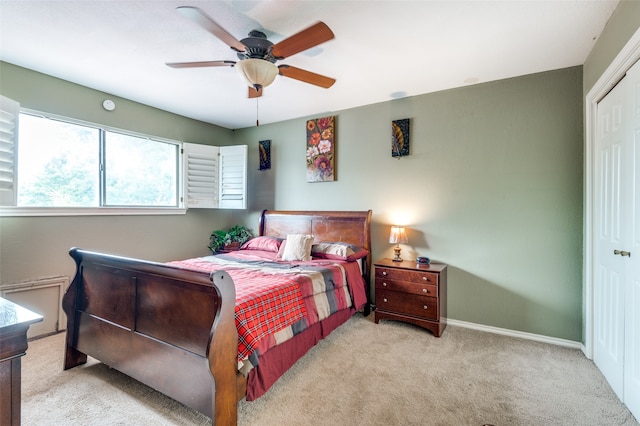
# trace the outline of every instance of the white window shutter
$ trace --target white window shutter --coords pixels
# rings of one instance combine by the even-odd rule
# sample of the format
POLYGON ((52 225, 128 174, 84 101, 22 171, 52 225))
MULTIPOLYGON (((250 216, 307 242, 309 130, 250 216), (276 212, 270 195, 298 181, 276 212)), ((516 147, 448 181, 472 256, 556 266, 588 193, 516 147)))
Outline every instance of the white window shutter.
POLYGON ((219 148, 215 146, 185 143, 183 144, 184 156, 184 163, 185 207, 190 208, 217 208, 219 205, 219 170, 218 166, 219 162, 219 148))
POLYGON ((236 209, 247 209, 247 159, 248 147, 243 145, 220 147, 220 166, 219 191, 220 197, 219 208, 236 209))
POLYGON ((0 96, 0 206, 15 206, 17 195, 17 151, 18 131, 19 103, 4 96, 0 96))

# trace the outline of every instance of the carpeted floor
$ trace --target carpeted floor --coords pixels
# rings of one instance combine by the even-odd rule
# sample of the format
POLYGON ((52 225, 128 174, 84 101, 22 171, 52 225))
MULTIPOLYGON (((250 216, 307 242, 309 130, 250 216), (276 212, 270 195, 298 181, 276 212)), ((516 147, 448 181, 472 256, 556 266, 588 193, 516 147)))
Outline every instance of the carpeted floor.
MULTIPOLYGON (((441 338, 411 325, 390 321, 375 324, 372 317, 357 315, 314 348, 280 379, 269 392, 254 402, 239 402, 239 425, 484 425, 638 425, 628 409, 619 401, 595 366, 578 350, 449 326, 441 338)), ((121 374, 92 359, 86 365, 66 371, 61 370, 65 335, 59 334, 31 342, 23 362, 22 425, 206 425, 210 419, 121 374)))

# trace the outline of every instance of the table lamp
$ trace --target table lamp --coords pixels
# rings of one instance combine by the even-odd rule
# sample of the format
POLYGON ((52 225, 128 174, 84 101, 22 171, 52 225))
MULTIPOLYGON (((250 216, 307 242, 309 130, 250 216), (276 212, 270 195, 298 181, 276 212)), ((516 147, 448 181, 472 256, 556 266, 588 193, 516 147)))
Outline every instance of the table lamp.
POLYGON ((390 235, 389 239, 389 243, 397 244, 394 249, 395 257, 391 260, 398 262, 404 260, 400 256, 401 249, 399 244, 407 244, 408 240, 404 227, 398 226, 392 226, 390 235))

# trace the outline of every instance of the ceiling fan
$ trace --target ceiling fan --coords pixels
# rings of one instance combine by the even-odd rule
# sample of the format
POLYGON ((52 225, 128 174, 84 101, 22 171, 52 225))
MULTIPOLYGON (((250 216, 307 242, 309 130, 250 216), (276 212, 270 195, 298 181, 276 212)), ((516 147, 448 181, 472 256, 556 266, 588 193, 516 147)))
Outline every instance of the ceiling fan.
POLYGON ((268 40, 263 32, 256 30, 251 31, 247 38, 238 41, 203 11, 197 7, 187 6, 180 6, 177 11, 203 28, 221 40, 237 53, 239 61, 223 60, 214 61, 166 63, 169 67, 176 68, 216 67, 227 66, 236 68, 249 86, 249 98, 261 97, 263 88, 272 83, 277 75, 287 77, 325 88, 329 88, 335 83, 335 79, 292 66, 283 64, 276 67, 275 62, 281 60, 332 39, 334 35, 330 28, 323 22, 319 22, 275 44, 268 40))

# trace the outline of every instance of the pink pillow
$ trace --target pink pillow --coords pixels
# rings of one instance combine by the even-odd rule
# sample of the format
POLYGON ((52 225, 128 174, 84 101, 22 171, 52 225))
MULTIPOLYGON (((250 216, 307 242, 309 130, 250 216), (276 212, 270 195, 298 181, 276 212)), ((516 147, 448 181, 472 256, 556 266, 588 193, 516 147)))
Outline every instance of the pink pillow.
POLYGON ((250 239, 242 245, 241 250, 257 250, 273 252, 278 252, 279 249, 282 243, 283 239, 275 237, 264 236, 261 236, 250 239))

